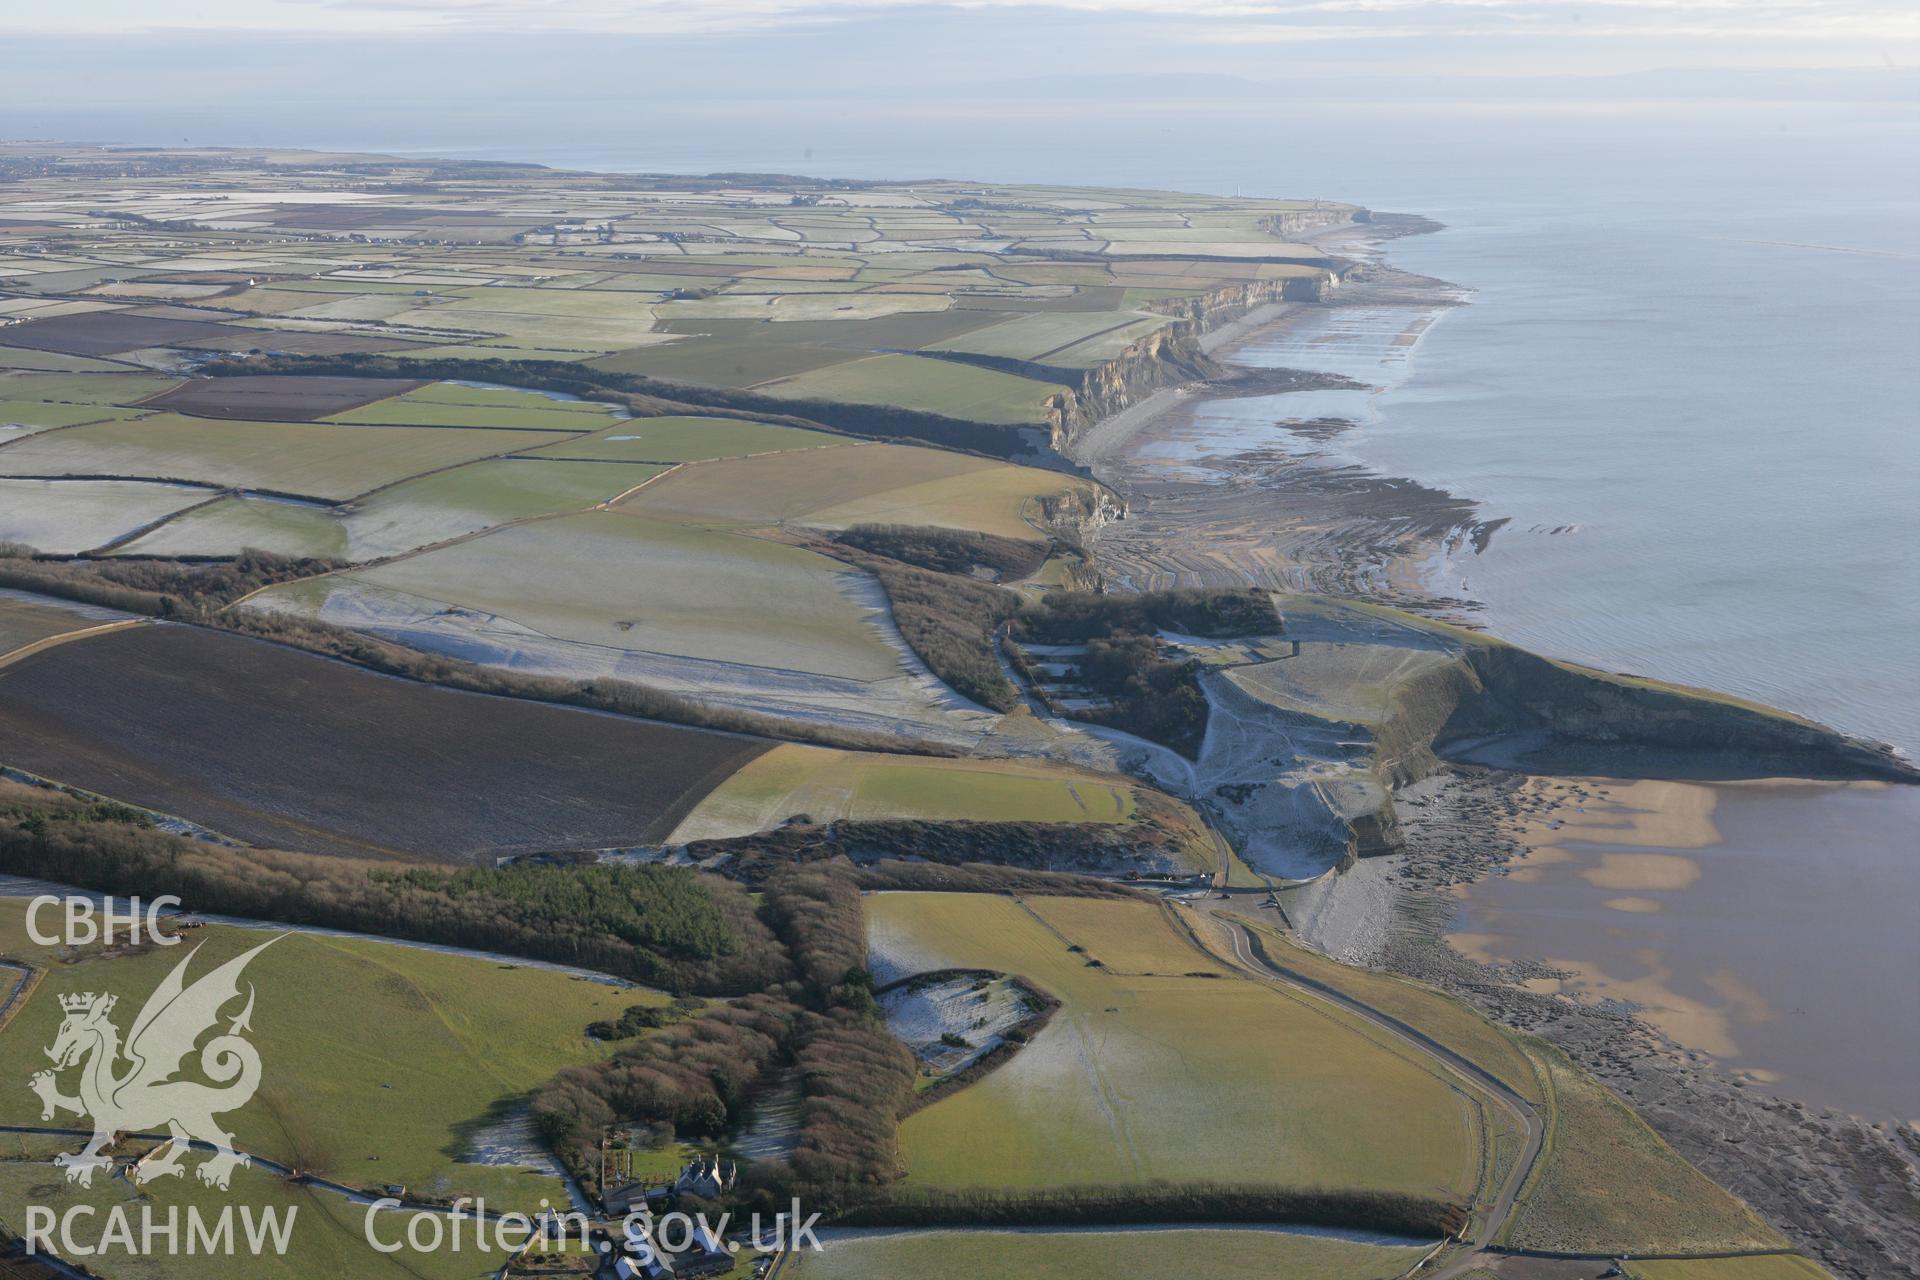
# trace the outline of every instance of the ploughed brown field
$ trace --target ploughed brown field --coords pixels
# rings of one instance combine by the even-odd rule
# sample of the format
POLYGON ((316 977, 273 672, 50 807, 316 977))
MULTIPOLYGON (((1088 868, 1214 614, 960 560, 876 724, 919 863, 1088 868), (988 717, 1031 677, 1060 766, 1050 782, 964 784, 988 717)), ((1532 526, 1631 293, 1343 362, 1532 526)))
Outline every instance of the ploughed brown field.
POLYGON ((247 637, 177 625, 153 625, 58 646, 0 669, 0 763, 181 817, 253 844, 314 852, 489 863, 498 855, 556 849, 634 845, 661 841, 710 789, 772 744, 755 739, 417 684, 247 637))
POLYGON ((342 377, 268 375, 189 380, 144 402, 142 408, 168 410, 194 416, 259 421, 311 421, 416 389, 427 384, 416 380, 342 377))
POLYGON ((333 355, 355 352, 381 352, 412 349, 424 344, 400 339, 353 333, 283 331, 249 328, 217 322, 111 311, 96 311, 48 318, 0 327, 0 345, 73 355, 110 356, 151 347, 177 347, 229 351, 269 351, 288 354, 333 355))
POLYGON ((67 354, 94 356, 118 354, 148 347, 177 345, 208 340, 247 340, 247 345, 258 346, 263 342, 260 331, 208 321, 143 316, 116 311, 96 311, 47 318, 0 328, 0 344, 67 354))

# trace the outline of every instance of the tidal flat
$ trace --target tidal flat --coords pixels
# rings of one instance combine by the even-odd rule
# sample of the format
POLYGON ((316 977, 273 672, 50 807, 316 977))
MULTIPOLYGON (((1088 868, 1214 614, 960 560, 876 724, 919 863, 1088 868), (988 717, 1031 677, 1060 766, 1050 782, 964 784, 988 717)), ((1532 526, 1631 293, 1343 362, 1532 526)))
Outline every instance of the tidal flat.
POLYGON ((1478 883, 1461 887, 1450 940, 1477 961, 1535 961, 1564 976, 1532 978, 1534 989, 1592 1000, 1626 1001, 1680 1044, 1785 1097, 1874 1119, 1920 1115, 1920 1080, 1910 1066, 1920 1055, 1920 991, 1909 979, 1920 966, 1920 937, 1902 895, 1887 888, 1905 880, 1920 820, 1920 793, 1910 787, 1777 781, 1730 783, 1536 779, 1530 786, 1558 803, 1520 826, 1528 852, 1478 883))

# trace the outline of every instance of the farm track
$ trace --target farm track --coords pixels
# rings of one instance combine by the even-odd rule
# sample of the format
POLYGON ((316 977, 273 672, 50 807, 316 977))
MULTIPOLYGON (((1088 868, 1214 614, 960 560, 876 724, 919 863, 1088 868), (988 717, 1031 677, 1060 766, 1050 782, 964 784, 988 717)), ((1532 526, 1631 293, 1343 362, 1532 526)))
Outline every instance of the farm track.
POLYGON ((0 960, 0 968, 19 973, 4 1002, 0 1002, 0 1032, 6 1027, 31 996, 44 973, 42 968, 12 960, 0 960))
POLYGON ((115 631, 146 625, 148 620, 140 618, 128 618, 42 638, 0 655, 0 669, 43 651, 73 641, 81 640, 115 631))
MULTIPOLYGON (((1545 1145, 1546 1123, 1538 1108, 1484 1069, 1438 1041, 1397 1018, 1331 986, 1273 961, 1250 926, 1234 921, 1221 920, 1216 913, 1214 920, 1228 931, 1232 952, 1230 963, 1259 980, 1278 983, 1329 1002, 1376 1027, 1422 1055, 1442 1071, 1492 1098, 1519 1120, 1527 1137, 1520 1156, 1502 1185, 1464 1253, 1438 1269, 1422 1273, 1429 1280, 1451 1280, 1472 1270, 1509 1224, 1522 1193, 1533 1174, 1545 1145)), ((1186 929, 1196 946, 1217 960, 1225 959, 1206 946, 1195 930, 1186 929)))

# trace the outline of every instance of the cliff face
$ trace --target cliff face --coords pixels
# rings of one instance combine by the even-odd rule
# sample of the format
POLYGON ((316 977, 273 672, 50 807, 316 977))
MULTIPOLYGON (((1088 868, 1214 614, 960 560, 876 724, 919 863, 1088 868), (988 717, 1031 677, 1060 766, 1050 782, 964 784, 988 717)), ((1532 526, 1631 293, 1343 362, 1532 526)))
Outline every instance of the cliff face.
POLYGON ((1331 270, 1311 274, 1221 287, 1196 296, 1154 304, 1149 310, 1168 316, 1168 325, 1136 340, 1113 359, 1085 368, 1071 368, 1006 357, 956 352, 920 351, 921 356, 964 363, 1065 386, 1065 393, 1053 397, 1047 407, 1048 448, 1062 457, 1085 430, 1164 388, 1218 378, 1227 371, 1200 349, 1199 337, 1241 319, 1262 306, 1285 301, 1313 302, 1323 300, 1335 281, 1331 270))
POLYGON ((1411 677, 1391 691, 1391 712, 1378 723, 1358 727, 1373 738, 1375 770, 1387 786, 1398 786, 1425 776, 1445 757, 1546 772, 1592 772, 1609 776, 1752 777, 1775 776, 1920 782, 1920 772, 1889 749, 1776 710, 1706 692, 1561 663, 1502 642, 1477 637, 1460 647, 1453 662, 1411 677))
POLYGON ((1260 219, 1260 225, 1267 233, 1283 238, 1350 223, 1365 223, 1373 220, 1372 212, 1364 208, 1342 205, 1329 205, 1315 208, 1285 211, 1260 219))
MULTIPOLYGON (((1241 319, 1262 306, 1284 301, 1321 302, 1333 285, 1333 273, 1328 271, 1276 280, 1223 286, 1196 296, 1154 304, 1149 310, 1168 316, 1169 325, 1136 341, 1114 359, 1081 371, 1034 365, 1007 370, 1069 385, 1070 395, 1058 399, 1053 416, 1053 449, 1064 453, 1086 429, 1164 388, 1216 378, 1226 371, 1199 348, 1199 337, 1241 319)), ((1007 360, 1000 367, 1018 364, 1007 360)))
POLYGON ((1301 649, 1286 658, 1232 670, 1204 685, 1231 730, 1228 751, 1268 753, 1271 770, 1253 787, 1243 759, 1206 762, 1210 772, 1231 773, 1234 786, 1213 792, 1227 803, 1217 815, 1242 843, 1279 842, 1290 850, 1323 853, 1333 865, 1395 848, 1400 840, 1391 793, 1452 759, 1543 774, 1705 779, 1787 777, 1920 783, 1920 771, 1886 747, 1855 739, 1811 721, 1721 695, 1561 663, 1487 637, 1390 610, 1311 597, 1286 597, 1287 634, 1301 638, 1301 649))
POLYGON ((1436 735, 1436 749, 1543 770, 1585 770, 1597 762, 1613 764, 1619 776, 1778 776, 1920 782, 1920 771, 1884 745, 1857 740, 1818 723, 1737 699, 1633 677, 1619 676, 1548 659, 1510 645, 1486 642, 1463 653, 1469 679, 1463 696, 1436 735))
POLYGON ((1073 413, 1063 416, 1052 446, 1063 453, 1088 427, 1135 404, 1163 388, 1212 378, 1221 370, 1176 323, 1134 342, 1119 357, 1083 371, 1073 399, 1073 413))

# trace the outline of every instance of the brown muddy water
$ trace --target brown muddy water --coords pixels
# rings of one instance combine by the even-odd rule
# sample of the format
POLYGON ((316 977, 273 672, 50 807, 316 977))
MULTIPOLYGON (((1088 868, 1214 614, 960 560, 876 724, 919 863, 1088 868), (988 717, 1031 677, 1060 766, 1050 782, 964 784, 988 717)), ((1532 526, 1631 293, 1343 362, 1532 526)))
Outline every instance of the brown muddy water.
POLYGON ((1873 1118, 1920 1118, 1920 921, 1915 918, 1914 878, 1920 874, 1920 788, 1795 782, 1714 783, 1541 780, 1534 787, 1561 800, 1522 834, 1532 853, 1478 884, 1462 888, 1450 940, 1475 959, 1534 959, 1572 976, 1529 984, 1592 1000, 1627 1000, 1678 1042, 1791 1099, 1873 1118))

